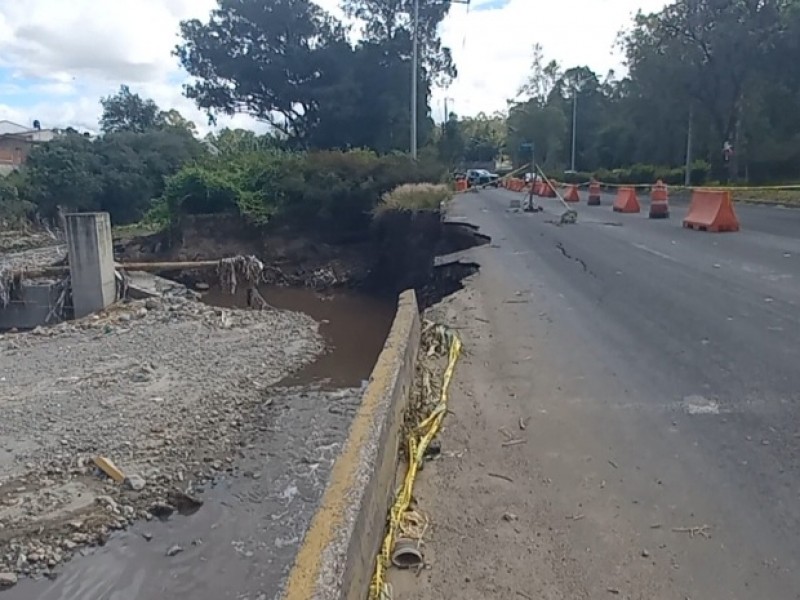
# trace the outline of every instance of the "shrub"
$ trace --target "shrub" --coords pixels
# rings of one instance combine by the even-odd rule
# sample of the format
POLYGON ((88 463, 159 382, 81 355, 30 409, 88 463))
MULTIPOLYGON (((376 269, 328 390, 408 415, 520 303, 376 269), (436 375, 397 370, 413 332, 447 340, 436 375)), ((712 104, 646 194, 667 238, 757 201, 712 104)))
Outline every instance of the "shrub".
POLYGON ((11 178, 0 176, 0 223, 10 227, 19 227, 25 225, 33 216, 35 212, 35 205, 26 201, 20 197, 17 185, 13 182, 11 178))
POLYGON ((169 181, 165 195, 172 220, 181 212, 221 212, 235 210, 259 224, 271 220, 299 229, 314 229, 321 232, 340 232, 366 230, 369 226, 373 212, 383 195, 406 183, 437 183, 443 180, 445 169, 432 161, 413 161, 407 155, 395 154, 381 156, 367 150, 337 151, 319 151, 304 153, 271 150, 246 152, 205 160, 201 166, 186 167, 169 181))
POLYGON ((381 201, 375 209, 376 214, 390 210, 413 211, 432 211, 439 210, 442 204, 448 201, 453 197, 453 193, 447 185, 441 184, 419 183, 415 184, 403 184, 391 191, 384 194, 381 201))

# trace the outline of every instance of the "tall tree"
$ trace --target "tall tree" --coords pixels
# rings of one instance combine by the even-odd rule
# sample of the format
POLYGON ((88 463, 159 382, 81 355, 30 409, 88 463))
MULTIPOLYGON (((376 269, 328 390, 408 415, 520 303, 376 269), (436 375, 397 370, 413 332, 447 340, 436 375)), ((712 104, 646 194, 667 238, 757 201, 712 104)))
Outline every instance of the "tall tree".
POLYGON ((150 129, 161 127, 164 123, 164 117, 156 103, 150 99, 145 99, 130 90, 127 85, 121 85, 117 94, 101 98, 102 114, 100 121, 101 129, 104 133, 120 132, 124 131, 141 133, 150 129))
POLYGON ((267 122, 290 138, 306 140, 319 121, 320 112, 326 103, 342 101, 348 85, 348 65, 352 53, 342 25, 309 0, 219 0, 206 23, 195 18, 181 23, 182 42, 175 51, 183 66, 196 81, 185 86, 185 94, 211 115, 245 112, 267 122))
MULTIPOLYGON (((413 27, 413 0, 343 0, 343 6, 347 15, 362 21, 365 41, 383 43, 393 41, 398 41, 401 55, 407 58, 411 55, 413 27)), ((420 0, 419 5, 419 27, 418 36, 421 62, 427 74, 438 84, 445 84, 457 75, 450 49, 442 45, 439 33, 439 26, 446 16, 452 3, 448 0, 420 0)))

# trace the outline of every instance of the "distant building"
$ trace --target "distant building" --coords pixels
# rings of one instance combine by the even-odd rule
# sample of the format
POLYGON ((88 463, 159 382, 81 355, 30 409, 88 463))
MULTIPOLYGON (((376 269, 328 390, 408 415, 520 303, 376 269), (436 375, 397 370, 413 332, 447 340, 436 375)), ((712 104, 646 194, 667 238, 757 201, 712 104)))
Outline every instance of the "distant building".
POLYGON ((19 168, 25 161, 30 151, 35 145, 49 141, 55 138, 58 134, 57 130, 47 129, 41 129, 38 121, 34 121, 34 127, 30 128, 22 126, 7 120, 0 120, 0 174, 6 174, 19 168))

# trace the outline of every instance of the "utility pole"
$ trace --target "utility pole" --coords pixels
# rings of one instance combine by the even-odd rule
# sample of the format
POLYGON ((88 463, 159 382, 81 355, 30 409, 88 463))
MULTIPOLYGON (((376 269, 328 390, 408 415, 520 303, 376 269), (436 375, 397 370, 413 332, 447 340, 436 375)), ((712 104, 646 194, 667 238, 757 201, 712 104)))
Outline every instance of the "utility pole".
MULTIPOLYGON (((411 107, 411 131, 410 150, 412 159, 417 160, 418 138, 418 82, 419 60, 419 39, 418 35, 419 25, 419 4, 420 0, 414 0, 413 5, 413 10, 412 55, 411 94, 410 109, 411 107)), ((469 5, 471 0, 450 0, 450 4, 464 4, 469 5)))
POLYGON ((684 186, 689 187, 691 183, 691 175, 690 170, 692 159, 692 138, 693 116, 692 108, 690 107, 689 111, 687 132, 686 151, 685 167, 684 186))
POLYGON ((417 160, 418 124, 418 117, 417 113, 418 105, 418 39, 419 17, 419 0, 414 0, 414 6, 412 42, 412 59, 411 92, 411 139, 410 146, 411 156, 413 160, 417 160))
POLYGON ((572 123, 572 136, 571 159, 571 170, 574 171, 576 170, 576 138, 577 94, 577 86, 573 88, 573 100, 572 123))

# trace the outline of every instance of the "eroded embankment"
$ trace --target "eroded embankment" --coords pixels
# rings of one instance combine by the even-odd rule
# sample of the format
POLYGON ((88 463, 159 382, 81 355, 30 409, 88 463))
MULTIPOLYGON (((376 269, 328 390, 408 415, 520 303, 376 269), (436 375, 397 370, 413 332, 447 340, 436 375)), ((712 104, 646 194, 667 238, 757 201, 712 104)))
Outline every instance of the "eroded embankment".
MULTIPOLYGON (((334 237, 275 228, 257 228, 235 215, 197 215, 185 217, 172 231, 117 242, 116 249, 118 259, 124 261, 186 261, 213 260, 236 255, 254 255, 264 262, 265 268, 261 283, 269 285, 308 287, 320 290, 341 287, 355 288, 394 300, 401 291, 412 288, 420 292, 420 303, 424 306, 440 297, 433 289, 441 281, 450 290, 456 277, 471 272, 455 261, 437 263, 436 258, 486 243, 490 240, 468 224, 445 222, 439 212, 394 211, 381 214, 369 231, 334 237)), ((162 271, 165 276, 193 285, 199 281, 215 284, 214 270, 190 270, 162 271)))

